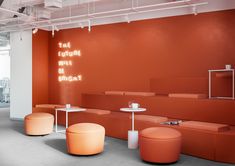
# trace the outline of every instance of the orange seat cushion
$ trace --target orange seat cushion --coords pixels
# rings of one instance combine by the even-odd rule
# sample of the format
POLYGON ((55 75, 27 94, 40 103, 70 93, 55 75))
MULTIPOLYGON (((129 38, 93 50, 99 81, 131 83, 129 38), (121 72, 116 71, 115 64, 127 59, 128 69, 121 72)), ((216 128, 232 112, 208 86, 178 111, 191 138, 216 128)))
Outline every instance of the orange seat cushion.
POLYGON ((107 95, 124 95, 124 91, 105 91, 104 93, 107 95))
POLYGON ((179 157, 181 150, 181 133, 178 131, 174 129, 163 127, 153 127, 142 130, 140 133, 139 141, 140 149, 140 156, 144 161, 160 163, 169 163, 176 162, 179 158, 179 157))
MULTIPOLYGON (((155 123, 159 123, 163 122, 168 121, 168 118, 166 117, 158 116, 144 115, 135 115, 135 120, 139 121, 143 121, 155 123)), ((131 116, 130 117, 131 119, 131 116)))
POLYGON ((127 95, 134 96, 155 96, 155 93, 153 92, 126 92, 123 94, 127 95))
POLYGON ((40 113, 33 113, 26 116, 25 116, 24 120, 24 124, 25 132, 27 135, 43 135, 50 134, 53 130, 54 120, 54 116, 48 113, 42 113, 38 112, 40 113))
POLYGON ((193 98, 198 99, 207 98, 207 95, 205 94, 197 94, 183 93, 172 93, 168 94, 169 97, 180 98, 193 98))
POLYGON ((145 129, 140 132, 141 137, 143 137, 151 139, 172 139, 181 137, 181 133, 178 131, 174 129, 165 127, 153 127, 145 129))
POLYGON ((39 104, 34 106, 37 108, 52 108, 52 109, 65 107, 65 105, 53 104, 39 104))
POLYGON ((104 128, 103 127, 97 124, 91 123, 79 123, 74 125, 73 125, 68 128, 67 127, 67 132, 74 133, 84 133, 99 132, 104 130, 104 128))
POLYGON ((48 113, 43 113, 39 112, 37 113, 33 113, 26 116, 25 115, 25 119, 28 119, 30 120, 33 119, 31 120, 36 119, 54 119, 54 116, 53 115, 48 113))
POLYGON ((189 128, 198 129, 202 130, 213 131, 217 132, 226 131, 230 129, 230 127, 228 125, 224 124, 210 123, 206 122, 192 121, 186 121, 181 123, 180 122, 180 126, 181 126, 189 128))
POLYGON ((95 114, 102 115, 110 114, 112 112, 108 110, 94 109, 88 109, 84 112, 87 113, 91 113, 95 114))
POLYGON ((91 155, 95 154, 100 153, 102 152, 104 148, 104 144, 105 130, 103 126, 97 124, 91 123, 80 123, 70 126, 66 131, 66 141, 67 145, 68 153, 76 155, 91 155))

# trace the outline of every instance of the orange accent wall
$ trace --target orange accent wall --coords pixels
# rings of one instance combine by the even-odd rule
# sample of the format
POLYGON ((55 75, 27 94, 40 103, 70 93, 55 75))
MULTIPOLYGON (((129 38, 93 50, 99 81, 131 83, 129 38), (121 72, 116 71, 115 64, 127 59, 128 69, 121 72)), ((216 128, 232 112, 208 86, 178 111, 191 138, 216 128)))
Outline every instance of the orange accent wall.
MULTIPOLYGON (((55 33, 54 39, 49 32, 49 103, 64 103, 80 104, 81 100, 81 93, 86 92, 101 92, 107 90, 150 91, 150 79, 155 78, 194 77, 207 78, 208 74, 208 69, 213 69, 224 68, 225 64, 234 64, 235 60, 235 49, 234 45, 235 41, 235 10, 223 11, 199 14, 198 16, 190 15, 138 21, 129 23, 122 23, 97 26, 93 26, 91 32, 88 32, 87 28, 83 29, 79 28, 64 30, 55 33), (82 74, 83 78, 82 82, 58 82, 58 58, 57 53, 60 49, 58 47, 58 42, 67 42, 71 42, 71 50, 76 49, 81 49, 82 56, 78 58, 74 56, 73 66, 67 69, 65 73, 78 74, 82 74)), ((34 50, 35 54, 42 55, 44 51, 46 56, 46 51, 40 48, 37 48, 34 42, 34 49, 40 50, 38 52, 34 50)), ((37 93, 42 93, 42 89, 47 89, 47 85, 40 87, 34 88, 37 93)), ((40 41, 48 34, 39 33, 40 37, 35 36, 40 41)), ((47 66, 42 64, 41 69, 46 70, 47 66)), ((38 103, 42 98, 46 93, 39 96, 38 103)), ((41 81, 46 83, 46 79, 41 81)), ((44 60, 42 63, 48 63, 44 60)), ((43 47, 38 44, 39 47, 43 47)))
POLYGON ((33 69, 33 95, 33 107, 35 104, 39 104, 48 103, 48 50, 49 46, 48 39, 48 33, 49 32, 40 30, 35 34, 33 34, 33 39, 32 46, 33 54, 32 52, 33 57, 32 61, 33 69))

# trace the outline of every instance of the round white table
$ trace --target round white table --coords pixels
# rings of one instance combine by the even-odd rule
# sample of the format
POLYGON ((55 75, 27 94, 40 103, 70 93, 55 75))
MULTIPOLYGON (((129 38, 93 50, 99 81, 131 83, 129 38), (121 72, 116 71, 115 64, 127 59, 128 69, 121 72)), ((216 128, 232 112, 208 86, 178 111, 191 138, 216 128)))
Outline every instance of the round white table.
POLYGON ((146 108, 139 108, 135 109, 131 108, 121 108, 120 111, 127 112, 131 112, 132 114, 132 130, 129 130, 128 133, 128 148, 131 149, 136 149, 138 146, 138 131, 135 131, 134 128, 134 113, 141 112, 147 111, 146 110, 146 108))

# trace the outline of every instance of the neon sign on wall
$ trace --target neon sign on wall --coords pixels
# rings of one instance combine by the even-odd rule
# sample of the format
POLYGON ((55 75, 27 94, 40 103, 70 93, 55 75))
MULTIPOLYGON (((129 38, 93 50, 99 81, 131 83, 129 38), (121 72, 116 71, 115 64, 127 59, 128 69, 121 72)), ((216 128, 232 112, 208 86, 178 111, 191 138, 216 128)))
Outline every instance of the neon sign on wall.
POLYGON ((82 79, 82 75, 71 75, 67 73, 66 72, 65 68, 67 67, 71 67, 73 65, 73 61, 71 58, 71 60, 68 58, 76 57, 80 57, 81 55, 81 51, 76 49, 71 51, 71 44, 70 42, 64 43, 61 42, 57 44, 60 49, 67 49, 69 50, 62 51, 58 51, 58 56, 60 59, 58 62, 58 81, 60 82, 64 82, 81 81, 82 79), (63 59, 66 58, 66 60, 61 60, 62 59, 63 59))

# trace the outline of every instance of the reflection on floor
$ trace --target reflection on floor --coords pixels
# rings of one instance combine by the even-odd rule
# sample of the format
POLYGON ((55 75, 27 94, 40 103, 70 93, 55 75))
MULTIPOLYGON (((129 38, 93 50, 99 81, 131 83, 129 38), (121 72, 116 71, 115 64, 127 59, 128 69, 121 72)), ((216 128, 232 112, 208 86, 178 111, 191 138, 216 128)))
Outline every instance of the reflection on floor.
MULTIPOLYGON (((91 156, 75 156, 67 154, 66 144, 65 139, 65 134, 61 133, 54 133, 50 135, 44 136, 32 137, 24 135, 23 126, 23 122, 19 121, 13 121, 9 120, 9 109, 0 109, 0 166, 135 166, 154 165, 152 164, 143 162, 139 158, 139 154, 138 150, 131 150, 127 148, 127 142, 122 140, 106 137, 105 144, 105 150, 102 154, 91 156)), ((219 163, 184 155, 181 155, 181 159, 173 165, 178 166, 230 166, 227 164, 219 163)))

